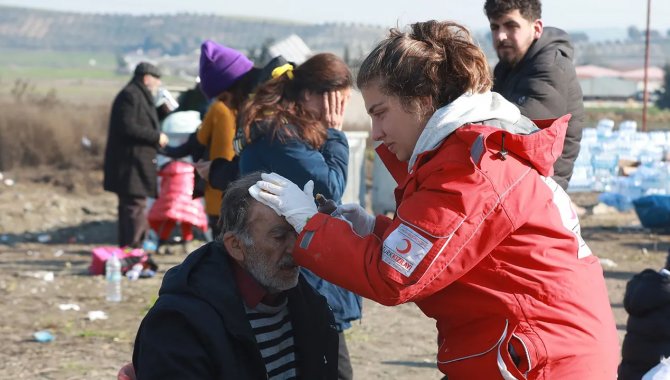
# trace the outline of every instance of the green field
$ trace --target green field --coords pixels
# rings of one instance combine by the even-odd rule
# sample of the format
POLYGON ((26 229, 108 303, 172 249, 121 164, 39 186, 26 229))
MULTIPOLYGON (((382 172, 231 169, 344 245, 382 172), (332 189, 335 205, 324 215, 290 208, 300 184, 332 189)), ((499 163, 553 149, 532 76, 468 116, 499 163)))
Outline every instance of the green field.
MULTIPOLYGON (((114 53, 106 52, 61 51, 13 49, 0 48, 0 98, 13 98, 13 91, 19 82, 28 83, 30 96, 38 98, 54 91, 59 100, 89 103, 102 103, 109 102, 118 91, 130 78, 129 74, 120 74, 117 70, 118 59, 114 53)), ((166 86, 190 86, 193 84, 180 77, 166 77, 162 79, 166 86)))
POLYGON ((88 68, 95 67, 102 69, 113 71, 117 65, 117 59, 115 54, 110 52, 59 51, 47 50, 35 50, 0 48, 0 68, 5 69, 11 67, 27 68, 32 67, 71 68, 88 68), (93 59, 95 66, 91 65, 93 59))
POLYGON ((20 78, 40 80, 45 79, 78 79, 82 78, 89 79, 101 79, 108 80, 123 79, 128 75, 119 75, 114 70, 92 67, 39 67, 22 66, 18 67, 0 67, 0 77, 5 78, 20 78))

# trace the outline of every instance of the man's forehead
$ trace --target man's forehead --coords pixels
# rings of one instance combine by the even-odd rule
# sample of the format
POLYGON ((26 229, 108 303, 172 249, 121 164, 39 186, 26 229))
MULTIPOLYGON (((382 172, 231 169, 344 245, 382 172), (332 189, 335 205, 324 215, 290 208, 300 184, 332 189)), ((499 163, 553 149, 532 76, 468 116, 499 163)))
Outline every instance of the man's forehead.
POLYGON ((247 222, 250 228, 258 228, 269 229, 279 225, 285 224, 287 223, 284 218, 279 216, 273 209, 255 200, 250 200, 249 213, 247 222))
POLYGON ((248 217, 248 221, 256 221, 260 219, 263 219, 264 215, 267 215, 267 211, 273 211, 271 208, 261 203, 254 199, 249 200, 248 217))

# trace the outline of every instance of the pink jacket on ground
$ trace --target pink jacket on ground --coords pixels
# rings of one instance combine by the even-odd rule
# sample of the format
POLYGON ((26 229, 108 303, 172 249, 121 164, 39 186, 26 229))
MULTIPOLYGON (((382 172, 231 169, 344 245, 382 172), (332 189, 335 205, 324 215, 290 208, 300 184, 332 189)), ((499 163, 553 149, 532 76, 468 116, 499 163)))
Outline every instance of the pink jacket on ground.
POLYGON ((395 192, 397 211, 394 220, 378 215, 373 234, 362 237, 355 234, 347 222, 324 214, 317 214, 310 219, 297 240, 294 256, 297 262, 325 279, 385 305, 413 302, 428 316, 435 319, 438 332, 437 367, 451 379, 541 379, 614 380, 619 357, 618 339, 601 266, 581 237, 579 222, 567 194, 551 178, 553 163, 560 154, 569 115, 552 122, 536 122, 542 129, 532 134, 516 135, 501 129, 479 124, 467 124, 455 130, 434 149, 419 154, 410 172, 381 144, 378 153, 398 182, 395 192))

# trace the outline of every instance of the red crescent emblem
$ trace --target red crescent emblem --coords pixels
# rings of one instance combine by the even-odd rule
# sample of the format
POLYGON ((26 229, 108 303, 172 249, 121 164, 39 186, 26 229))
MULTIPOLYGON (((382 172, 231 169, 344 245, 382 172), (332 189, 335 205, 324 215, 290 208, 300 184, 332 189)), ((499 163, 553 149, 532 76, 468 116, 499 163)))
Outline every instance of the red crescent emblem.
POLYGON ((399 246, 396 246, 396 251, 401 254, 405 254, 409 252, 411 250, 412 246, 409 240, 407 239, 401 239, 406 243, 406 247, 402 249, 401 250, 399 246))

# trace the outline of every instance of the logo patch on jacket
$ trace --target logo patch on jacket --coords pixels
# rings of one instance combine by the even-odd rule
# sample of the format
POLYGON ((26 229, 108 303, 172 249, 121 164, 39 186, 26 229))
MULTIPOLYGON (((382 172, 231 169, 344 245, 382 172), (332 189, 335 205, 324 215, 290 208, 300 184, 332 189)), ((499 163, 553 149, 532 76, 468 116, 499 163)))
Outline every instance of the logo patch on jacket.
POLYGON ((382 260, 400 273, 408 277, 410 276, 434 244, 406 225, 400 224, 385 240, 383 244, 382 256, 382 260))

